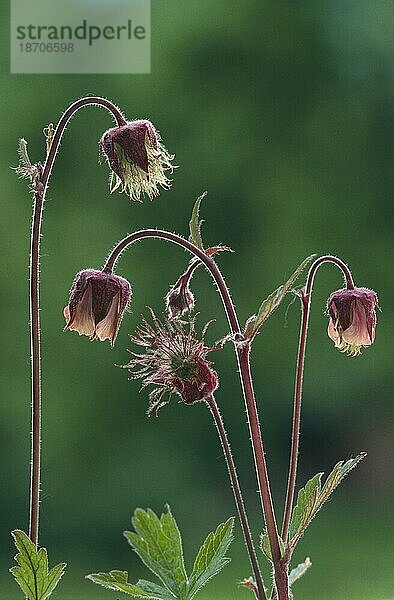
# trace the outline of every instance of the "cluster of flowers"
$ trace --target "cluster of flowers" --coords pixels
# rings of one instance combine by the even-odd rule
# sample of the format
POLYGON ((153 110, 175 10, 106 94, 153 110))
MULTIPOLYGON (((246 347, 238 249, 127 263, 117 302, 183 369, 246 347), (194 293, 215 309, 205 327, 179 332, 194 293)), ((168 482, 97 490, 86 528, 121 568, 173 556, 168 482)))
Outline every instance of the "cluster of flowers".
MULTIPOLYGON (((194 298, 188 286, 183 285, 181 279, 172 287, 167 296, 167 309, 169 317, 161 322, 151 310, 152 325, 144 317, 142 324, 131 338, 132 342, 144 348, 146 352, 138 354, 131 351, 132 358, 126 366, 132 374, 132 379, 143 378, 143 387, 153 384, 154 388, 150 395, 150 412, 166 404, 176 392, 187 405, 209 398, 218 386, 218 376, 205 356, 214 349, 204 344, 204 331, 201 340, 196 335, 193 319, 189 317, 185 324, 180 318, 194 306, 194 298), (166 391, 169 395, 164 402, 166 391)), ((77 274, 72 286, 69 303, 64 310, 66 321, 65 329, 74 330, 93 339, 108 340, 114 344, 124 312, 129 306, 131 295, 131 287, 128 281, 114 274, 92 269, 88 269, 77 274)), ((340 289, 330 296, 327 306, 330 319, 327 332, 337 348, 351 355, 359 354, 362 347, 371 345, 375 338, 377 295, 367 288, 340 289)))
MULTIPOLYGON (((212 349, 196 336, 193 318, 189 316, 186 325, 180 319, 194 308, 194 298, 189 286, 191 274, 190 269, 183 274, 169 291, 166 304, 168 317, 161 321, 151 311, 152 325, 144 317, 142 324, 131 338, 132 342, 146 350, 142 354, 131 352, 132 358, 125 367, 130 370, 132 379, 141 378, 144 386, 153 385, 154 389, 150 394, 150 411, 159 408, 177 394, 187 405, 209 398, 218 386, 218 378, 206 356, 212 349)), ((159 134, 150 121, 138 120, 109 130, 101 137, 100 148, 106 157, 112 172, 111 191, 120 188, 127 191, 132 199, 139 200, 142 193, 146 193, 151 199, 158 194, 158 186, 167 188, 171 185, 164 172, 171 168, 172 157, 161 143, 159 134)), ((124 312, 129 307, 131 296, 131 286, 127 280, 110 272, 88 269, 77 273, 72 286, 69 303, 64 310, 66 329, 74 330, 93 339, 108 340, 114 344, 124 312)), ((327 309, 329 317, 328 334, 337 348, 353 356, 359 354, 362 347, 371 345, 375 338, 377 295, 367 288, 347 288, 333 292, 328 300, 327 309)))
MULTIPOLYGON (((180 278, 167 294, 167 306, 169 317, 160 321, 151 309, 152 325, 143 317, 142 324, 131 338, 132 342, 144 348, 146 352, 139 354, 131 352, 132 358, 125 368, 130 370, 132 379, 143 379, 143 387, 153 384, 154 388, 149 396, 150 400, 149 413, 168 403, 175 392, 187 405, 209 398, 218 386, 218 376, 205 356, 214 349, 206 346, 204 341, 205 327, 202 333, 201 339, 197 337, 193 318, 189 318, 185 324, 180 318, 194 306, 194 298, 189 288, 183 285, 180 278)), ((77 274, 72 285, 69 303, 63 310, 66 321, 65 329, 74 330, 93 339, 108 340, 113 345, 115 341, 123 315, 129 306, 131 295, 131 287, 128 281, 116 275, 93 269, 87 269, 77 274)))

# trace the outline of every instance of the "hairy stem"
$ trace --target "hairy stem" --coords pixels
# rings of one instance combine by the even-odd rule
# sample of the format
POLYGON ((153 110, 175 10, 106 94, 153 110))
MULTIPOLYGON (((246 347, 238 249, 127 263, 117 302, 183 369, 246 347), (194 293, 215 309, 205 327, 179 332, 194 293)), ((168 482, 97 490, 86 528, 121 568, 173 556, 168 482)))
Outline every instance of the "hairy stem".
POLYGON ((248 418, 248 422, 258 483, 260 499, 274 563, 275 579, 279 600, 285 600, 289 599, 287 568, 282 565, 278 532, 274 512, 271 493, 262 440, 249 362, 250 346, 243 338, 234 304, 224 279, 215 261, 202 250, 181 236, 164 230, 152 229, 145 229, 129 234, 116 245, 109 255, 103 268, 103 272, 112 272, 120 256, 128 246, 139 240, 146 238, 160 238, 178 245, 182 247, 201 260, 211 275, 216 285, 224 307, 235 344, 235 349, 241 380, 244 400, 248 418))
POLYGON ((34 187, 34 203, 31 236, 30 255, 29 292, 31 363, 32 401, 32 426, 31 459, 30 503, 29 520, 29 536, 34 544, 38 546, 40 487, 41 441, 41 361, 39 299, 40 238, 41 234, 42 214, 48 183, 63 134, 70 119, 82 106, 97 105, 106 108, 113 116, 119 126, 126 123, 124 117, 117 107, 109 101, 103 98, 91 96, 80 99, 73 103, 62 115, 56 128, 39 180, 34 187))
POLYGON ((202 250, 189 241, 177 234, 163 230, 157 229, 143 229, 130 234, 118 242, 109 255, 102 270, 108 273, 112 272, 115 268, 118 260, 127 247, 142 239, 149 238, 154 238, 163 239, 173 243, 187 250, 201 261, 207 269, 216 283, 227 317, 230 327, 232 333, 239 333, 240 329, 237 315, 229 291, 225 282, 215 261, 202 250))
POLYGON ((242 347, 237 348, 237 355, 248 418, 249 429, 251 437, 255 464, 259 486, 261 502, 274 565, 275 582, 279 600, 289 600, 288 578, 287 565, 283 563, 280 547, 268 475, 256 403, 254 393, 250 364, 250 345, 249 343, 242 347))
POLYGON ((226 462, 237 509, 243 532, 244 538, 253 572, 256 586, 254 591, 257 600, 267 600, 262 578, 256 554, 242 494, 239 482, 236 468, 222 417, 213 394, 206 402, 213 417, 222 447, 226 462))
POLYGON ((37 546, 38 542, 39 516, 40 476, 41 454, 41 362, 40 339, 39 292, 39 247, 42 211, 44 198, 42 193, 36 192, 34 196, 34 204, 31 237, 29 290, 30 306, 30 334, 31 356, 31 394, 32 398, 31 413, 32 424, 31 453, 30 496, 29 531, 30 538, 37 546))
POLYGON ((307 336, 311 302, 311 297, 314 280, 317 270, 322 264, 329 262, 335 264, 343 273, 346 285, 348 289, 354 289, 354 284, 353 279, 350 271, 343 261, 333 256, 327 255, 316 259, 309 269, 305 289, 301 291, 300 297, 302 310, 298 351, 296 370, 292 432, 292 436, 289 469, 284 515, 281 535, 285 544, 287 541, 294 498, 298 461, 302 395, 305 358, 307 336))

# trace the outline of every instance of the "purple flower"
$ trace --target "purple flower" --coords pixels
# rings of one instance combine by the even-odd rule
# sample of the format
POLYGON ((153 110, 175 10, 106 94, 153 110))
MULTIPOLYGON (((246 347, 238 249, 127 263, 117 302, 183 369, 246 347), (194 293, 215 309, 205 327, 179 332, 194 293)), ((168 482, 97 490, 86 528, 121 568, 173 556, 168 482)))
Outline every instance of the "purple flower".
POLYGON ((127 280, 115 275, 92 269, 87 269, 76 274, 72 285, 69 303, 64 309, 66 324, 64 330, 75 330, 81 335, 86 335, 93 339, 98 339, 102 341, 109 339, 112 346, 115 341, 124 312, 128 307, 131 296, 131 286, 127 280))
POLYGON ((366 288, 355 288, 353 289, 343 289, 333 292, 330 296, 327 303, 327 308, 330 319, 328 327, 328 335, 333 341, 336 347, 352 356, 358 355, 361 351, 361 347, 365 346, 369 346, 374 342, 375 338, 376 314, 375 310, 378 305, 378 300, 375 292, 366 288))
POLYGON ((111 193, 120 188, 121 193, 126 191, 132 200, 141 201, 141 195, 145 193, 151 199, 159 195, 159 185, 164 189, 170 189, 171 182, 166 175, 166 171, 174 171, 170 161, 174 158, 161 143, 160 135, 149 120, 134 120, 122 126, 112 128, 104 133, 100 141, 100 148, 106 157, 111 170, 110 187, 111 193))
MULTIPOLYGON (((123 367, 129 369, 133 379, 143 379, 142 388, 152 384, 153 388, 149 395, 150 404, 148 414, 154 410, 157 412, 163 406, 169 403, 174 394, 179 395, 184 403, 191 404, 209 398, 218 386, 218 374, 210 367, 211 363, 206 360, 206 355, 214 349, 205 346, 204 340, 196 337, 193 319, 186 325, 180 321, 160 321, 151 309, 152 325, 143 317, 142 323, 136 331, 130 338, 133 343, 144 348, 144 352, 140 354, 129 351, 132 356, 130 362, 123 367)), ((204 338, 205 326, 202 336, 204 338)))

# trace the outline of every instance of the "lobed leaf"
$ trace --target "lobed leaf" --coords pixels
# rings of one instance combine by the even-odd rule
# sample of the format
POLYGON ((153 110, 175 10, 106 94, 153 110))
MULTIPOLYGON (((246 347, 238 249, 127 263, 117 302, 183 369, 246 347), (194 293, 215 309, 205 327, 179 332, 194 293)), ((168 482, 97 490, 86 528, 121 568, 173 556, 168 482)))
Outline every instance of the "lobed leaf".
POLYGON ((198 197, 194 205, 192 212, 191 218, 189 222, 190 240, 199 248, 203 251, 203 243, 201 233, 201 226, 204 221, 199 219, 201 218, 199 216, 201 203, 207 194, 206 190, 203 194, 198 197))
POLYGON ((35 545, 23 531, 16 530, 11 533, 19 553, 14 557, 19 566, 14 566, 10 570, 22 591, 29 600, 47 600, 51 595, 63 575, 66 564, 62 562, 48 571, 48 563, 47 552, 45 548, 36 548, 35 545))
POLYGON ((209 534, 203 543, 196 557, 194 564, 192 573, 190 577, 188 589, 188 600, 189 600, 213 577, 222 570, 225 565, 231 560, 225 555, 229 546, 233 539, 234 517, 230 517, 226 522, 219 525, 215 531, 209 534))
POLYGON ((133 584, 128 581, 128 573, 124 571, 114 570, 107 573, 100 572, 87 575, 87 579, 110 590, 123 592, 135 598, 150 600, 191 600, 200 589, 230 561, 225 554, 233 538, 232 532, 234 523, 234 517, 217 527, 216 531, 209 534, 200 549, 196 557, 191 578, 187 577, 184 564, 181 537, 175 520, 171 513, 170 508, 166 505, 166 512, 159 517, 150 509, 145 510, 137 509, 134 514, 132 521, 135 532, 124 532, 125 537, 146 566, 163 582, 164 586, 142 579, 133 584))
POLYGON ((187 575, 185 570, 181 537, 175 520, 171 513, 169 506, 166 506, 167 512, 162 514, 160 518, 151 510, 136 509, 132 521, 135 532, 124 531, 125 537, 146 566, 150 569, 177 598, 185 598, 187 583, 187 575))
POLYGON ((294 507, 290 524, 289 533, 290 545, 294 548, 297 543, 304 532, 317 513, 346 475, 367 455, 364 451, 354 458, 344 461, 339 461, 328 476, 323 486, 321 484, 321 478, 324 473, 319 473, 312 478, 298 493, 296 506, 294 507))
POLYGON ((316 255, 314 254, 306 258, 297 268, 285 284, 280 286, 263 301, 257 313, 247 319, 244 329, 244 336, 248 339, 253 340, 259 329, 268 318, 278 307, 287 293, 291 290, 297 278, 316 255))

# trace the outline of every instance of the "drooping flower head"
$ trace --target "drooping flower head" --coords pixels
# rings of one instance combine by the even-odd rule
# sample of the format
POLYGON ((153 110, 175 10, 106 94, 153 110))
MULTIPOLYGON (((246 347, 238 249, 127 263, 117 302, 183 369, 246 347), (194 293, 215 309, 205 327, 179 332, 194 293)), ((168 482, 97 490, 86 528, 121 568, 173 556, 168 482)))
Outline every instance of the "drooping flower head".
POLYGON ((151 199, 159 195, 159 186, 165 189, 170 189, 171 182, 166 175, 166 171, 173 171, 171 160, 175 157, 169 154, 166 148, 162 145, 160 135, 151 122, 147 120, 134 120, 122 126, 112 128, 104 133, 100 141, 100 148, 106 158, 111 169, 110 186, 111 193, 120 188, 121 193, 126 191, 132 200, 141 201, 141 195, 145 194, 151 199))
POLYGON ((87 269, 78 273, 75 277, 71 289, 69 303, 64 309, 66 324, 64 330, 75 330, 81 335, 86 335, 92 339, 98 339, 102 341, 109 339, 112 345, 114 344, 124 312, 128 308, 131 296, 131 286, 127 280, 119 276, 92 269, 87 269))
POLYGON ((355 288, 353 289, 343 289, 333 292, 330 296, 327 303, 327 308, 330 319, 328 327, 328 335, 333 341, 336 347, 352 356, 360 355, 362 346, 369 346, 374 342, 375 338, 376 314, 375 310, 378 305, 378 300, 375 292, 366 288, 355 288))
POLYGON ((189 321, 186 325, 180 321, 160 321, 151 309, 152 325, 143 317, 142 323, 136 331, 130 338, 133 343, 144 348, 144 353, 137 353, 129 351, 132 357, 130 362, 123 367, 129 369, 132 379, 143 379, 142 388, 152 385, 153 389, 149 395, 150 404, 148 414, 154 410, 158 410, 169 402, 174 394, 178 394, 184 403, 191 404, 207 399, 218 387, 218 374, 211 368, 211 364, 206 358, 207 354, 214 349, 205 345, 204 336, 207 325, 203 330, 202 339, 198 339, 195 332, 194 320, 189 321))

